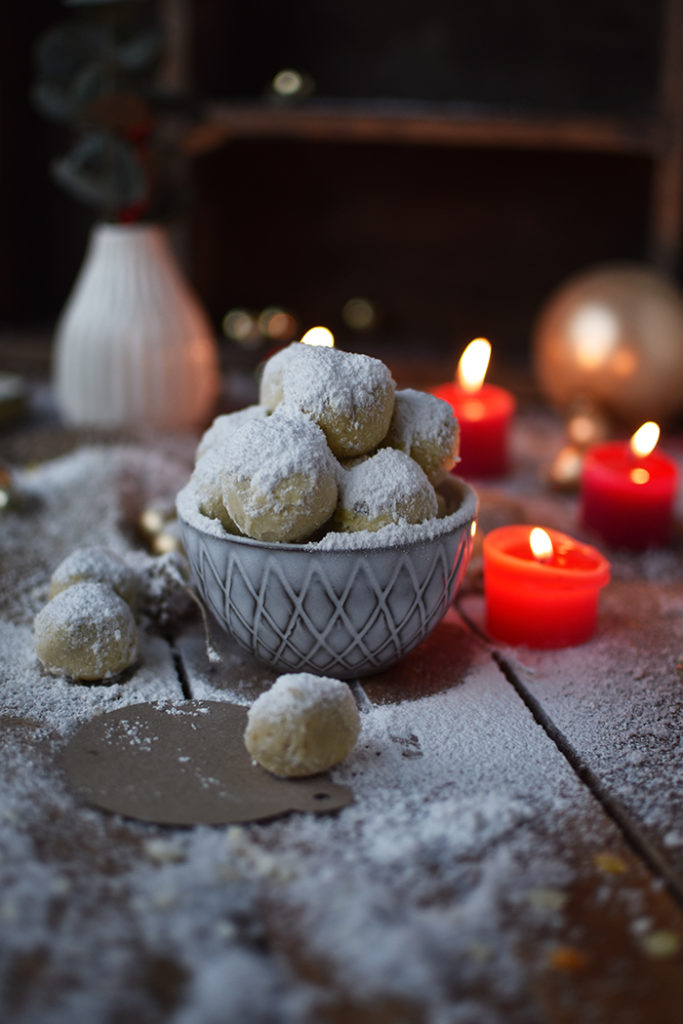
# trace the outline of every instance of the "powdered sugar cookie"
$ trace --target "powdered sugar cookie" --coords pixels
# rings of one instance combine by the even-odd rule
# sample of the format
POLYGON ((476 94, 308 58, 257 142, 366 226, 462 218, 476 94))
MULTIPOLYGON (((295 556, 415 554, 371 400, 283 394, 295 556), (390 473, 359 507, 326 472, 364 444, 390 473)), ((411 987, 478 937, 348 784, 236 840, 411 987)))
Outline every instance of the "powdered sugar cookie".
POLYGON ((405 452, 421 466, 430 480, 436 482, 452 469, 459 457, 459 427, 451 406, 446 402, 428 393, 410 389, 396 391, 393 415, 384 443, 389 446, 405 452))
POLYGON ((61 674, 84 681, 94 681, 115 676, 134 663, 138 652, 138 636, 136 624, 128 604, 105 583, 76 583, 59 593, 40 610, 34 620, 35 651, 41 664, 50 674, 61 674))
POLYGON ((199 511, 208 518, 219 520, 226 532, 239 535, 240 531, 226 508, 223 498, 223 472, 225 463, 224 446, 209 448, 198 460, 192 474, 191 481, 196 491, 199 501, 199 511))
POLYGON ((222 491, 224 505, 233 520, 244 534, 258 540, 273 542, 298 542, 308 538, 329 519, 336 505, 338 467, 330 452, 321 429, 304 415, 289 412, 281 405, 271 417, 246 423, 229 441, 223 452, 224 463, 222 491))
POLYGON ((259 402, 268 412, 273 412, 283 399, 282 384, 283 374, 286 366, 311 347, 296 341, 277 352, 267 360, 263 368, 259 383, 259 402))
POLYGON ((290 777, 313 775, 327 770, 345 758, 354 746, 360 731, 360 716, 348 685, 335 679, 320 677, 307 673, 281 675, 270 689, 262 694, 250 708, 244 737, 246 747, 253 759, 274 774, 290 777))
POLYGON ((215 449, 219 450, 231 435, 246 422, 252 419, 261 419, 268 415, 268 409, 263 405, 258 404, 246 407, 237 411, 217 416, 211 425, 202 436, 199 442, 196 453, 197 461, 209 451, 215 449))
POLYGON ((368 356, 325 347, 301 345, 295 358, 289 358, 284 364, 282 372, 282 400, 285 405, 298 409, 316 422, 325 433, 330 449, 340 459, 369 452, 382 441, 387 432, 393 411, 395 385, 388 368, 378 360, 368 356))
POLYGON ((339 473, 339 501, 332 520, 332 530, 352 532, 362 530, 375 531, 391 523, 420 523, 437 515, 438 507, 435 491, 422 468, 406 454, 394 448, 384 448, 368 458, 339 473))
POLYGON ((135 605, 138 586, 138 579, 136 574, 119 555, 110 549, 99 546, 87 546, 76 549, 59 564, 51 576, 49 594, 50 598, 77 583, 89 582, 107 584, 131 606, 135 605))
POLYGON ((176 550, 153 556, 148 555, 144 552, 137 553, 141 563, 140 574, 140 590, 138 602, 140 613, 151 625, 162 631, 167 631, 169 627, 178 625, 189 612, 197 607, 190 590, 191 578, 191 569, 185 555, 176 550))

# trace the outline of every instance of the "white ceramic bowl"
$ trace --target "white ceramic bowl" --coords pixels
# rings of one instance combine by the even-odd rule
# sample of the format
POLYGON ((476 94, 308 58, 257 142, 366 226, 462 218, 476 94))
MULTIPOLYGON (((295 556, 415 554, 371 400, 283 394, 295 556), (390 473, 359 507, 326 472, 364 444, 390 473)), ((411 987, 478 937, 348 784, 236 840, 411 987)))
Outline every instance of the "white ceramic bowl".
MULTIPOLYGON (((345 679, 368 675, 388 668, 421 642, 443 618, 463 577, 471 551, 477 507, 476 493, 461 479, 452 476, 440 488, 453 512, 446 517, 405 530, 398 543, 337 550, 311 545, 266 543, 226 534, 215 521, 200 516, 189 484, 178 496, 178 511, 182 538, 200 594, 220 624, 253 656, 279 671, 304 671, 345 679)), ((366 533, 364 538, 371 546, 376 540, 366 533)))

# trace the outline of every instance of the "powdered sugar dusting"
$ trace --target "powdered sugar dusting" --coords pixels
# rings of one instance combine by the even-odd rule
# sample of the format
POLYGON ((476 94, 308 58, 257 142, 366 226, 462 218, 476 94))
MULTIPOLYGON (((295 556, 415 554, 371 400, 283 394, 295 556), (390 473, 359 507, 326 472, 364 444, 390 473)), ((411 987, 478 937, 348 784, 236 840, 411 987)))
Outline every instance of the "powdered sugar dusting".
POLYGON ((254 702, 253 707, 262 709, 260 713, 276 724, 282 714, 288 710, 305 711, 323 704, 336 705, 340 699, 345 700, 349 692, 347 685, 336 680, 307 673, 291 673, 280 676, 269 690, 254 702))
POLYGON ((259 399, 262 405, 272 412, 282 400, 282 382, 284 370, 287 364, 296 360, 302 352, 308 351, 308 347, 296 342, 292 343, 271 356, 264 365, 259 383, 259 399))
POLYGON ((84 448, 27 471, 17 470, 14 474, 19 499, 3 513, 0 525, 0 559, 4 584, 0 590, 0 655, 4 661, 1 682, 4 713, 42 720, 59 729, 66 729, 77 719, 120 702, 182 695, 167 643, 140 631, 139 658, 133 678, 102 685, 86 685, 43 674, 34 650, 33 618, 48 601, 50 575, 58 565, 79 548, 97 546, 119 553, 140 582, 143 607, 149 604, 144 596, 151 556, 132 552, 128 516, 133 516, 151 499, 171 496, 187 477, 188 465, 161 452, 157 454, 133 446, 84 448))
MULTIPOLYGON (((60 1023, 130 1019, 186 1024, 236 1021, 314 1024, 326 1019, 424 1020, 434 1024, 542 1024, 557 1005, 568 1020, 598 1020, 619 991, 624 1023, 646 1018, 650 999, 675 1009, 680 1003, 679 964, 675 957, 651 969, 639 943, 643 934, 680 925, 678 913, 655 887, 583 784, 452 609, 428 646, 411 654, 399 672, 356 688, 363 719, 362 739, 333 777, 353 787, 355 802, 335 816, 292 816, 262 826, 171 830, 128 821, 87 808, 66 788, 58 753, 76 723, 116 704, 147 699, 182 699, 167 644, 143 632, 139 667, 124 684, 85 686, 43 676, 33 653, 31 622, 54 564, 79 543, 103 543, 125 551, 118 488, 110 486, 118 455, 98 452, 86 458, 81 453, 36 472, 31 515, 10 513, 2 518, 3 585, 0 648, 3 713, 11 719, 3 734, 3 800, 0 809, 0 965, 8 984, 0 992, 0 1009, 6 1019, 60 1023), (587 971, 554 969, 550 953, 567 946, 587 956, 587 971), (626 865, 618 877, 596 869, 594 856, 606 849, 626 865), (610 938, 608 968, 604 972, 605 936, 610 938)), ((645 616, 640 604, 608 601, 602 634, 584 651, 523 660, 538 692, 552 693, 568 719, 578 693, 583 713, 577 732, 615 780, 621 767, 629 786, 639 779, 634 757, 659 758, 658 744, 672 744, 648 795, 662 806, 675 787, 676 732, 665 719, 678 677, 658 672, 625 615, 645 616), (619 735, 607 736, 608 709, 617 710, 633 692, 633 732, 618 759, 619 735)), ((225 638, 222 670, 206 675, 205 696, 231 700, 251 681, 252 668, 225 638)), ((680 634, 681 592, 673 589, 648 598, 658 625, 652 648, 670 633, 662 649, 668 658, 680 634)), ((679 832, 671 828, 670 850, 676 851, 679 832)), ((150 460, 137 455, 130 462, 141 469, 150 460)))
POLYGON ((86 546, 78 548, 59 564, 52 574, 51 581, 51 589, 55 591, 78 581, 105 583, 109 585, 125 600, 134 599, 136 586, 135 576, 124 560, 108 548, 97 546, 86 546))
POLYGON ((428 511, 427 515, 419 515, 419 520, 423 522, 436 515, 438 510, 436 498, 432 487, 422 468, 406 454, 395 449, 386 448, 342 473, 339 482, 341 508, 359 512, 371 520, 384 513, 397 519, 402 518, 410 505, 415 505, 418 512, 428 511))
POLYGON ((247 750, 256 761, 273 773, 288 777, 310 776, 328 770, 344 759, 352 749, 360 729, 359 715, 348 685, 336 679, 304 673, 288 673, 280 676, 269 690, 259 696, 249 710, 244 739, 247 750))
POLYGON ((282 381, 284 401, 317 417, 322 416, 330 407, 353 419, 355 409, 373 409, 384 390, 394 387, 390 372, 381 361, 372 357, 325 347, 302 345, 295 358, 290 358, 283 364, 282 381))
POLYGON ((409 454, 416 438, 433 438, 436 444, 449 448, 453 441, 454 427, 454 418, 453 411, 449 404, 433 395, 412 389, 403 389, 396 392, 394 415, 392 425, 392 444, 409 454))
POLYGON ((182 699, 182 692, 167 643, 160 638, 141 632, 139 659, 133 676, 99 684, 78 683, 63 676, 52 676, 43 672, 34 651, 34 635, 31 625, 17 625, 0 620, 0 639, 3 674, 1 691, 4 714, 28 719, 41 725, 47 734, 54 732, 65 734, 78 722, 100 712, 126 704, 152 700, 182 699))
MULTIPOLYGON (((418 524, 402 522, 389 524, 375 531, 361 530, 353 532, 329 531, 319 540, 309 541, 303 545, 306 549, 335 551, 360 550, 371 548, 398 548, 413 544, 429 542, 459 529, 476 518, 478 503, 475 491, 453 478, 445 481, 437 490, 443 490, 447 497, 448 513, 442 517, 435 517, 418 524)), ((180 517, 194 528, 210 536, 225 538, 229 536, 218 520, 210 519, 202 514, 199 509, 201 498, 197 491, 196 482, 191 479, 179 492, 177 498, 177 507, 180 517)), ((247 538, 236 538, 236 542, 257 543, 247 538)))
POLYGON ((16 621, 19 616, 31 618, 47 597, 50 576, 59 563, 76 549, 85 545, 103 546, 123 555, 130 549, 130 533, 136 517, 151 500, 161 495, 172 496, 187 479, 190 464, 161 452, 157 454, 132 446, 108 448, 87 447, 29 470, 17 470, 14 475, 18 499, 3 515, 0 533, 0 555, 4 583, 0 591, 0 612, 16 621))
POLYGON ((234 412, 217 416, 210 427, 205 431, 197 447, 196 457, 198 459, 214 448, 220 449, 232 436, 236 430, 251 420, 263 418, 269 413, 265 406, 256 404, 234 412))
POLYGON ((245 424, 230 437, 222 449, 224 471, 229 477, 250 482, 254 490, 266 495, 270 493, 285 479, 293 474, 305 472, 316 478, 326 473, 336 478, 336 465, 327 447, 322 430, 305 416, 279 408, 274 414, 266 419, 254 419, 245 424))
POLYGON ((107 678, 130 666, 137 655, 137 629, 131 610, 124 600, 105 583, 76 583, 59 593, 38 612, 34 621, 36 649, 46 670, 87 679, 107 678))
MULTIPOLYGON (((613 580, 601 596, 597 634, 587 645, 540 653, 522 648, 510 654, 519 677, 563 733, 584 763, 593 766, 610 790, 646 829, 652 830, 652 841, 661 845, 661 837, 677 830, 683 817, 683 698, 677 666, 683 659, 683 596, 680 589, 613 580)), ((683 871, 683 845, 669 847, 666 855, 683 871)))

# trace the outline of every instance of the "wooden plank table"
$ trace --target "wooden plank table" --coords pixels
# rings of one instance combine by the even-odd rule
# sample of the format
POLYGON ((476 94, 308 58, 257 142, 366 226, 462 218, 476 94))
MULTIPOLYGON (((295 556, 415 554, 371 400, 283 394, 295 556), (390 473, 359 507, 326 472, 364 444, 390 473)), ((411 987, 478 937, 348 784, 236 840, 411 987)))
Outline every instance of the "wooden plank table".
MULTIPOLYGON (((21 472, 25 502, 10 506, 0 517, 0 674, 3 794, 0 804, 0 1019, 15 1022, 300 1022, 475 1024, 566 1022, 677 1024, 683 1019, 683 776, 680 728, 682 682, 677 667, 683 648, 683 587, 680 540, 656 556, 612 556, 614 580, 604 593, 596 637, 579 648, 544 653, 492 644, 486 636, 477 553, 458 601, 432 635, 394 669, 352 685, 364 722, 358 746, 332 777, 353 789, 354 802, 334 815, 293 814, 253 825, 173 828, 127 819, 89 806, 68 786, 60 757, 78 725, 110 709, 147 701, 219 700, 248 705, 275 677, 212 627, 219 662, 209 659, 199 618, 187 617, 165 637, 145 626, 139 665, 112 685, 80 685, 42 675, 33 650, 32 618, 46 597, 49 574, 62 557, 82 543, 105 543, 124 553, 136 550, 134 519, 146 502, 173 495, 189 473, 191 443, 82 444, 68 453, 21 472)), ((514 474, 480 490, 482 529, 515 519, 576 530, 575 498, 546 492, 537 475, 557 442, 557 425, 527 416, 517 425, 514 474)))

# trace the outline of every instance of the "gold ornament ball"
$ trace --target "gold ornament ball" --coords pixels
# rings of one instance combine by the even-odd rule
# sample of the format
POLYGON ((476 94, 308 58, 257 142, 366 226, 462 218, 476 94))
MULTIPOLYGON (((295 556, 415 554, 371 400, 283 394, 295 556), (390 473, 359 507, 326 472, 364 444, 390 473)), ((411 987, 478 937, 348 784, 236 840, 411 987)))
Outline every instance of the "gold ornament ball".
POLYGON ((591 401, 615 420, 629 427, 636 427, 650 418, 665 423, 683 410, 683 296, 661 272, 639 265, 607 265, 586 271, 570 279, 551 296, 540 313, 534 333, 533 356, 535 374, 542 392, 558 408, 565 411, 578 400, 591 401))

